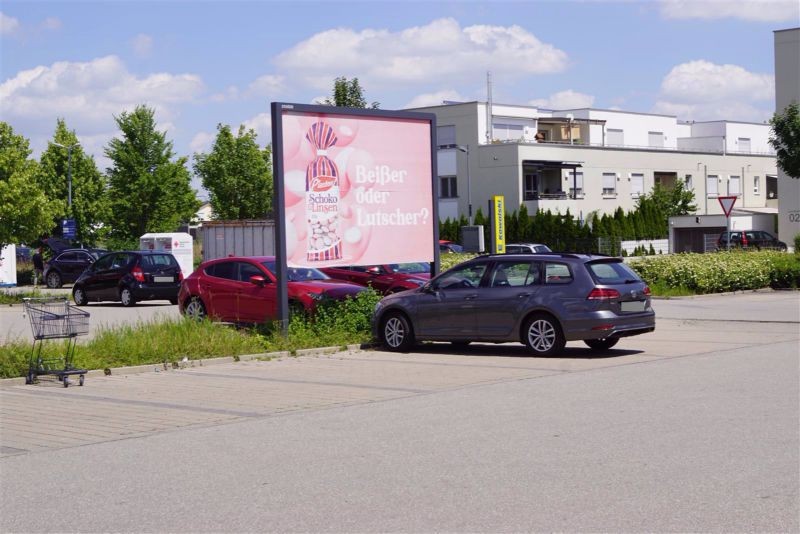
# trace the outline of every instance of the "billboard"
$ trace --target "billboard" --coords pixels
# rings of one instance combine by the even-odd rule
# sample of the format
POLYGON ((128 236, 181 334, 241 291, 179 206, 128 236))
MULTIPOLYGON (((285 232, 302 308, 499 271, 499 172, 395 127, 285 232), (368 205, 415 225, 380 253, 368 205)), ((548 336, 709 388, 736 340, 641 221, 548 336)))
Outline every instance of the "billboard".
POLYGON ((336 265, 366 265, 411 262, 435 262, 438 253, 437 234, 436 193, 434 147, 435 118, 432 114, 349 109, 332 107, 273 103, 274 154, 275 164, 276 213, 282 220, 285 239, 285 264, 295 267, 324 267, 336 265))

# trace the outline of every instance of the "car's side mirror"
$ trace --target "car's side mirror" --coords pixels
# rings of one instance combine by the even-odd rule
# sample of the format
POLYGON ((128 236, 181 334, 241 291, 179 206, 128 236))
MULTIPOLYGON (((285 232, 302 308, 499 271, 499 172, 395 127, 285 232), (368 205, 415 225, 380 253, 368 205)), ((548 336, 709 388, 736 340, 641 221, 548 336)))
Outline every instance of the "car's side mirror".
POLYGON ((250 276, 249 281, 250 283, 255 285, 259 287, 263 287, 265 286, 267 282, 266 278, 260 275, 252 275, 254 276, 250 276))
POLYGON ((421 287, 422 292, 429 294, 435 294, 438 292, 438 288, 434 287, 431 283, 427 283, 421 287))

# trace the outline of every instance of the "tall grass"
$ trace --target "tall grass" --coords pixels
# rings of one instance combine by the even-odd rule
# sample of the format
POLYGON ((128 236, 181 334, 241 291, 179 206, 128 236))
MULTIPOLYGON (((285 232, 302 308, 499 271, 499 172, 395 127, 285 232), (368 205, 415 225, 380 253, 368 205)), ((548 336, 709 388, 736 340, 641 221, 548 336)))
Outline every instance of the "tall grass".
MULTIPOLYGON (((329 346, 341 346, 368 342, 371 338, 370 317, 375 304, 381 298, 372 290, 362 293, 352 300, 322 302, 313 318, 294 316, 289 327, 288 336, 284 337, 274 325, 263 325, 253 328, 241 328, 209 321, 198 322, 182 319, 143 322, 101 329, 90 341, 76 345, 74 363, 77 368, 102 369, 111 367, 179 362, 185 358, 190 360, 206 358, 329 346)), ((13 339, 0 347, 0 378, 25 376, 33 342, 13 339)), ((67 348, 63 339, 44 342, 42 353, 44 359, 62 358, 67 348)))

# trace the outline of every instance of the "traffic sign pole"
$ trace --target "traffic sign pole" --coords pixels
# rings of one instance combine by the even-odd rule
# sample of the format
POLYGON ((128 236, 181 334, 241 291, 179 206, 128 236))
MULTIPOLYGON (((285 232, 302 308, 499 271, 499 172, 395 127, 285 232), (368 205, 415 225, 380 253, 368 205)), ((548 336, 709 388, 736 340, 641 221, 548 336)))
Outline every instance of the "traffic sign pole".
POLYGON ((730 216, 732 212, 733 207, 737 198, 736 196, 720 196, 718 200, 726 217, 727 227, 727 250, 730 251, 731 233, 731 223, 730 216))

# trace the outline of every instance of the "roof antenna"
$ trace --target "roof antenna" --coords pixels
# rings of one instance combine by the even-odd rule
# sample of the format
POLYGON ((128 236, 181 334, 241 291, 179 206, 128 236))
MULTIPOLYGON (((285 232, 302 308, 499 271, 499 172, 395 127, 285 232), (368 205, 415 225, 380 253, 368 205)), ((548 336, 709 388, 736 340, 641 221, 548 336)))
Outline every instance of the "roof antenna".
POLYGON ((492 85, 491 72, 487 70, 487 99, 486 122, 486 144, 491 144, 492 140, 493 129, 492 118, 492 85))

